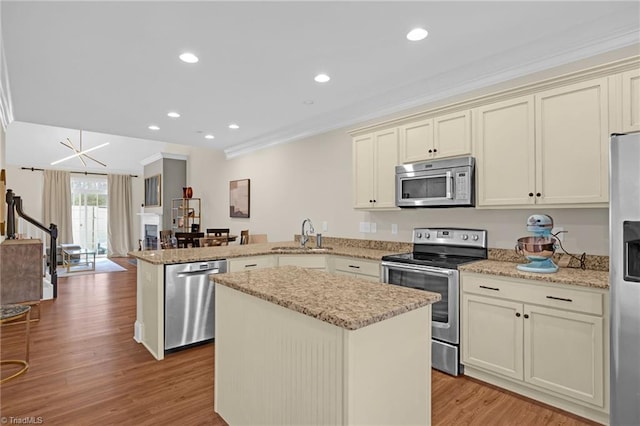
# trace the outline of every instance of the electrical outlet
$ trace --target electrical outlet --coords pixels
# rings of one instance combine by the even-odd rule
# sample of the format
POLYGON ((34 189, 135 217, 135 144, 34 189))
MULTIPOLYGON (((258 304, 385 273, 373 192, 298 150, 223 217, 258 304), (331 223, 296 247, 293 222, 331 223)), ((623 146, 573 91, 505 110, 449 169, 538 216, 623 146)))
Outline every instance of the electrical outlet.
POLYGON ((395 235, 398 234, 398 225, 396 224, 392 224, 391 227, 391 233, 395 235))
POLYGON ((370 222, 370 232, 372 233, 376 233, 377 231, 377 227, 376 223, 372 222, 371 224, 370 222))
POLYGON ((327 232, 328 230, 328 223, 327 221, 323 221, 322 224, 322 232, 327 232))
POLYGON ((553 235, 557 234, 556 238, 561 242, 564 242, 564 233, 565 235, 564 228, 562 227, 554 227, 551 232, 553 235))

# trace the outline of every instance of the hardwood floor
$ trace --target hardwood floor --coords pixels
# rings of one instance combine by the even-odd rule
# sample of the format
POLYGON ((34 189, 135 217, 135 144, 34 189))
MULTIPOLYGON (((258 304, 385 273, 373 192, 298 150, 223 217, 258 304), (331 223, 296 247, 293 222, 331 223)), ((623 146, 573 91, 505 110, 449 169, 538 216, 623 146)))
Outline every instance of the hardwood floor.
MULTIPOLYGON (((112 259, 128 270, 124 272, 65 277, 59 280, 58 300, 41 303, 41 321, 32 323, 30 368, 27 373, 0 386, 0 414, 11 425, 11 418, 34 420, 53 425, 153 425, 177 424, 186 425, 223 425, 227 424, 213 410, 213 380, 214 352, 212 343, 169 355, 162 361, 156 361, 143 346, 133 340, 133 326, 136 315, 136 268, 125 259, 112 259)), ((590 425, 594 423, 465 377, 454 378, 433 370, 433 425, 590 425)), ((23 324, 2 327, 1 352, 2 359, 18 358, 24 355, 23 324)), ((11 372, 3 367, 2 378, 11 372)))

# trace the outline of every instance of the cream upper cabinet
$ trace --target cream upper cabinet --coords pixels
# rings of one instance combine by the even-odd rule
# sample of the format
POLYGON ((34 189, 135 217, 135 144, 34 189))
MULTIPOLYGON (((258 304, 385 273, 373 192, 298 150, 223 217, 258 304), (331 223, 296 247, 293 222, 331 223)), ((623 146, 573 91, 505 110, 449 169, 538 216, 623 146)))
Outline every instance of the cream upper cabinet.
POLYGON ((522 97, 478 107, 475 111, 474 132, 478 179, 478 206, 569 205, 604 205, 608 200, 608 107, 607 78, 603 78, 557 88, 522 97))
POLYGON ((609 136, 608 113, 608 87, 606 77, 546 91, 535 95, 536 111, 536 204, 569 204, 608 203, 608 146, 609 136))
POLYGON ((408 163, 433 159, 467 155, 471 154, 471 115, 469 110, 457 112, 409 123, 399 127, 400 139, 400 163, 408 163))
POLYGON ((640 131, 640 70, 636 69, 622 73, 622 131, 625 132, 640 131))
POLYGON ((398 133, 396 128, 356 137, 353 140, 353 168, 354 190, 354 207, 373 210, 378 209, 386 210, 397 209, 395 205, 395 167, 398 163, 398 133))
POLYGON ((477 377, 500 386, 507 377, 513 385, 509 389, 596 420, 607 418, 608 402, 607 384, 608 380, 608 300, 607 291, 512 278, 462 272, 461 277, 461 351, 466 376, 477 377), (545 394, 530 394, 531 389, 545 394), (582 407, 590 407, 585 412, 582 407))
POLYGON ((482 206, 519 205, 533 204, 535 200, 533 192, 535 185, 535 155, 534 100, 532 95, 478 107, 474 112, 475 146, 475 154, 477 165, 477 205, 482 206))
POLYGON ((433 128, 433 119, 427 119, 404 125, 399 127, 400 147, 400 163, 408 163, 422 161, 432 158, 433 150, 433 139, 434 135, 433 128))

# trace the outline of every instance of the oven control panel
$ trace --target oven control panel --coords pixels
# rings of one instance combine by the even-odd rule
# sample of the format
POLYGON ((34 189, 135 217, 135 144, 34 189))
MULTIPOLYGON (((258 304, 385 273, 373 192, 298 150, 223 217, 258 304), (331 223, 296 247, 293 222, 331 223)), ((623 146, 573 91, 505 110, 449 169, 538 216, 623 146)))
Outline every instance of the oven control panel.
POLYGON ((480 247, 487 247, 487 230, 453 228, 415 228, 413 232, 413 244, 427 244, 450 245, 480 247))

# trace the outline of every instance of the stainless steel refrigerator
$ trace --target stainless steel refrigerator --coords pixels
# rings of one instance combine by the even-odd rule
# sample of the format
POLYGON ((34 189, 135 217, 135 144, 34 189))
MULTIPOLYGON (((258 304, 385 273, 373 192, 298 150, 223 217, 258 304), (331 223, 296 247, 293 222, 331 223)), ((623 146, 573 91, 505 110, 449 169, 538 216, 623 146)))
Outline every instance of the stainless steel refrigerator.
POLYGON ((610 154, 610 290, 611 315, 610 380, 611 387, 610 424, 614 426, 640 425, 640 132, 624 134, 615 134, 611 136, 610 154))

